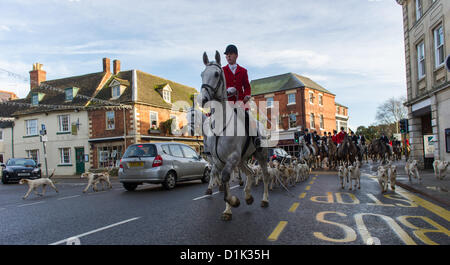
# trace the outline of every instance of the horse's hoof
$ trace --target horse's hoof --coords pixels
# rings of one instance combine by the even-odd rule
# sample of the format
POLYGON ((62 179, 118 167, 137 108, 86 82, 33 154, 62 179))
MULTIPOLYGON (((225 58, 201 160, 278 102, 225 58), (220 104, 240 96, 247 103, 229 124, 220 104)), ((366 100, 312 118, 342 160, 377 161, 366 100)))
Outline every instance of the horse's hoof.
POLYGON ((222 216, 222 220, 225 221, 231 221, 232 219, 232 214, 227 213, 223 213, 222 216))
POLYGON ((205 193, 205 195, 212 195, 212 189, 207 189, 205 193))
POLYGON ((243 186, 244 184, 243 180, 242 182, 241 180, 239 183, 240 186, 243 186))
POLYGON ((261 201, 261 207, 266 208, 269 206, 269 202, 267 201, 261 201))
POLYGON ((252 196, 251 196, 247 199, 246 200, 247 205, 251 205, 252 204, 254 200, 252 196))

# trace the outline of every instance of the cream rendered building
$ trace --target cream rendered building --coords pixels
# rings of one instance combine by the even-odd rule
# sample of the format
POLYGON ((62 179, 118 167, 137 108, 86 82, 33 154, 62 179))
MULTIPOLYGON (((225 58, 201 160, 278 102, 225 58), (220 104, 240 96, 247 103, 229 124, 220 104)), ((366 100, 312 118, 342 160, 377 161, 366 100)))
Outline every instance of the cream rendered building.
POLYGON ((445 59, 450 52, 450 1, 446 0, 396 0, 402 6, 403 14, 407 85, 407 101, 405 105, 408 109, 409 135, 411 147, 411 159, 418 159, 420 166, 430 168, 432 160, 450 160, 450 90, 449 73, 445 67, 445 59))
POLYGON ((71 175, 80 174, 90 168, 84 156, 90 152, 88 141, 89 137, 88 115, 86 110, 76 111, 73 110, 67 111, 62 110, 43 113, 16 116, 14 130, 14 139, 15 157, 30 157, 42 164, 42 171, 45 175, 45 164, 44 147, 39 134, 43 123, 46 127, 47 135, 46 150, 49 175, 54 168, 56 175, 71 175))

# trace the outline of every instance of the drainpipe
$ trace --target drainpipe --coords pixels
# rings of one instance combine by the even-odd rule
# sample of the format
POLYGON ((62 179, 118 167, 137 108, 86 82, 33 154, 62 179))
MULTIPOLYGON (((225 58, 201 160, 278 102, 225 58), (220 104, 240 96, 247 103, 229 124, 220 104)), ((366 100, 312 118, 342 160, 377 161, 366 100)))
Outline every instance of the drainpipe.
POLYGON ((124 106, 123 109, 123 119, 124 135, 124 147, 123 152, 125 152, 126 148, 126 110, 124 106))
POLYGON ((11 128, 11 133, 12 135, 11 140, 12 146, 11 144, 12 158, 14 158, 14 123, 13 126, 11 128))

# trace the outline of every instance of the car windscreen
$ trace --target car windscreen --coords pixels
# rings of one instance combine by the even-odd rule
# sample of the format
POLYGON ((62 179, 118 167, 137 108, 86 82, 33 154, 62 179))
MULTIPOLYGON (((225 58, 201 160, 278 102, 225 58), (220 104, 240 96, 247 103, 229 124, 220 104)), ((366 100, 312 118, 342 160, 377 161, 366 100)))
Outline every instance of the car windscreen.
POLYGON ((156 146, 152 144, 141 144, 137 145, 133 145, 129 147, 128 148, 125 153, 123 157, 123 158, 140 157, 156 157, 157 153, 156 146))
POLYGON ((7 161, 7 166, 19 166, 32 167, 36 166, 36 164, 34 160, 30 159, 11 159, 7 161))

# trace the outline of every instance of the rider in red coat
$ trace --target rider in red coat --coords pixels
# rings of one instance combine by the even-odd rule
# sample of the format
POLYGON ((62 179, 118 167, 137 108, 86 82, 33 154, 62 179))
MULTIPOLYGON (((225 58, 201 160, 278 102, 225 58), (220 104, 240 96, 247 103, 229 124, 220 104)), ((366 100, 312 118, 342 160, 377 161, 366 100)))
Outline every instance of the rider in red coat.
MULTIPOLYGON (((228 97, 228 100, 231 101, 245 104, 245 110, 247 111, 249 108, 247 104, 251 97, 251 87, 248 78, 247 70, 236 63, 238 56, 238 51, 236 45, 227 45, 225 52, 226 58, 228 65, 224 66, 223 69, 226 81, 226 85, 228 97)), ((257 130, 257 135, 254 139, 255 147, 259 149, 261 141, 258 130, 257 130)))
POLYGON ((226 85, 229 96, 228 100, 236 102, 237 101, 243 101, 244 104, 247 103, 251 96, 251 87, 248 78, 247 70, 236 63, 238 55, 237 48, 233 45, 229 45, 226 49, 225 53, 228 65, 224 66, 223 69, 226 81, 226 85))
POLYGON ((344 138, 347 134, 344 130, 344 127, 341 127, 341 131, 337 134, 336 139, 338 145, 339 145, 343 142, 344 138))

